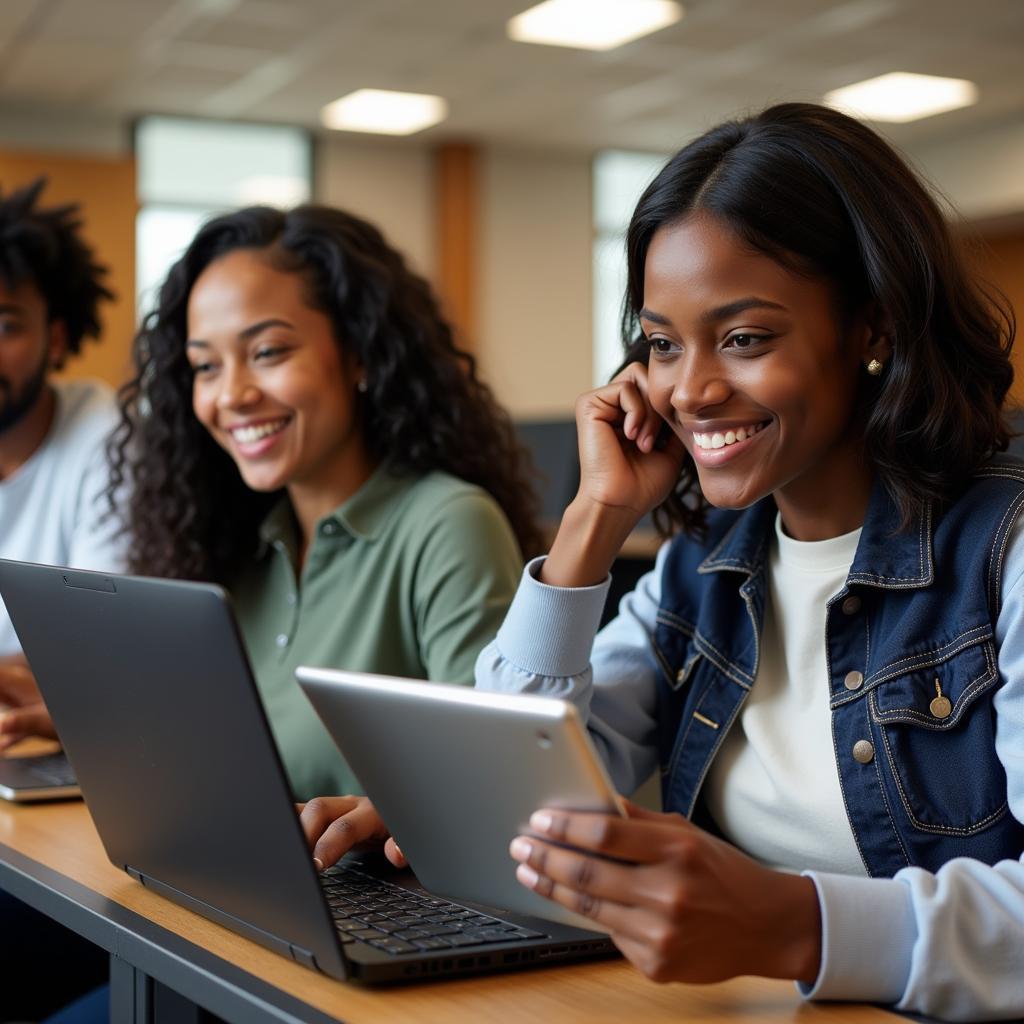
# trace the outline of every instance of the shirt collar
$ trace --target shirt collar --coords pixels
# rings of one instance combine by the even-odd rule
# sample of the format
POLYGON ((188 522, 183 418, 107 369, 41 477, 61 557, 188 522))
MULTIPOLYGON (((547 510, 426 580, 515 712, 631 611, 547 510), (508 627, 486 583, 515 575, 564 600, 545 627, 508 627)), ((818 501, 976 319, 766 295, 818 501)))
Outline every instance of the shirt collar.
MULTIPOLYGON (((318 534, 337 532, 338 527, 354 539, 372 541, 381 535, 400 503, 398 498, 409 486, 408 478, 398 476, 382 465, 378 467, 358 491, 330 513, 321 518, 317 525, 318 534)), ((292 553, 298 549, 298 527, 289 497, 285 493, 263 520, 259 530, 261 556, 268 546, 280 542, 292 553)))
MULTIPOLYGON (((900 531, 900 514, 883 484, 879 480, 873 488, 860 539, 847 582, 892 589, 928 586, 934 581, 932 541, 933 524, 931 504, 913 518, 908 529, 900 531)), ((771 537, 776 507, 770 495, 742 512, 722 540, 699 566, 699 572, 734 571, 751 576, 763 569, 771 537)))

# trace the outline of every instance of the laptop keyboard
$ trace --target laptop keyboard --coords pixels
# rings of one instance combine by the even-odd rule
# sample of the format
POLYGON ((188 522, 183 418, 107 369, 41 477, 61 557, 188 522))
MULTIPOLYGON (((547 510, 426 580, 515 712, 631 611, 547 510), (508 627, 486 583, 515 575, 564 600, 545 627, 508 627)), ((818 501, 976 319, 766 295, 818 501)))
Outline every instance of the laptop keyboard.
POLYGON ((30 777, 51 786, 72 786, 77 784, 77 780, 69 762, 63 753, 56 753, 48 755, 38 755, 34 757, 24 759, 24 766, 30 777))
POLYGON ((322 884, 342 942, 363 942, 392 955, 451 949, 465 946, 523 941, 544 937, 542 933, 530 930, 457 904, 387 882, 347 865, 335 865, 322 876, 322 884))

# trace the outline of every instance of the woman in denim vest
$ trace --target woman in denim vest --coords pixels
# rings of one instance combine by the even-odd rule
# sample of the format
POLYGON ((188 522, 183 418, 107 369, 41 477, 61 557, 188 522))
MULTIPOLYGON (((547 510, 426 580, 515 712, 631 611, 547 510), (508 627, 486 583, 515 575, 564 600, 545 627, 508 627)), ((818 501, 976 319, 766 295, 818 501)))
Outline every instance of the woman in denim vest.
MULTIPOLYGON (((595 920, 639 969, 658 981, 709 982, 744 974, 795 979, 810 997, 876 1001, 957 1020, 1019 1017, 1024 1009, 1024 555, 1017 515, 1024 504, 1024 465, 1001 456, 1009 436, 1002 409, 1011 381, 1012 315, 971 277, 936 203, 893 150, 868 128, 826 107, 788 103, 712 130, 673 157, 640 199, 628 232, 627 361, 615 379, 577 402, 582 479, 547 558, 529 564, 504 626, 476 664, 478 687, 559 695, 577 702, 620 791, 628 794, 660 767, 665 815, 630 806, 627 819, 540 809, 511 848, 521 883, 595 920), (631 530, 652 508, 676 535, 606 629, 595 638, 614 558, 631 530)), ((331 861, 343 845, 334 830, 321 838, 316 854, 331 861)))

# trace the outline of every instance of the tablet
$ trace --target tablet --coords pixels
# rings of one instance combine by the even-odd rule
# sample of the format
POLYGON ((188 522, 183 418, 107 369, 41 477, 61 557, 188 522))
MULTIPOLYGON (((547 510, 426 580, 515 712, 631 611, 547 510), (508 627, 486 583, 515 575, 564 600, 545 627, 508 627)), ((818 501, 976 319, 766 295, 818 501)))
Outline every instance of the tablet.
POLYGON ((490 693, 462 687, 360 673, 299 667, 296 677, 425 888, 450 898, 478 902, 598 931, 598 924, 528 890, 518 882, 508 848, 514 836, 529 832, 529 816, 541 807, 623 814, 622 804, 572 703, 548 697, 490 693))

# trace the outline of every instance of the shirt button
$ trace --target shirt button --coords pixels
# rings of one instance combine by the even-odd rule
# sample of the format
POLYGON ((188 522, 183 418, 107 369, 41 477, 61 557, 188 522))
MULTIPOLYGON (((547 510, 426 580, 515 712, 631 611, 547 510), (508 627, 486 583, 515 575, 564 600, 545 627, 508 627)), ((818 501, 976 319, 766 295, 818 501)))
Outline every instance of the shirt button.
POLYGON ((283 648, 288 645, 289 639, 287 634, 282 633, 278 634, 275 641, 278 647, 283 648))
POLYGON ((849 595, 843 602, 841 606, 843 613, 849 616, 855 615, 860 611, 862 604, 861 599, 855 595, 849 595))
POLYGON ((329 520, 323 524, 321 530, 322 534, 326 536, 332 536, 338 532, 338 524, 332 520, 329 520))
POLYGON ((859 740, 854 745, 852 749, 852 753, 855 760, 861 764, 868 764, 873 760, 874 754, 874 748, 872 743, 866 740, 859 740))
POLYGON ((863 685, 863 676, 861 672, 857 671, 851 671, 844 677, 844 686, 849 690, 857 690, 863 685))

